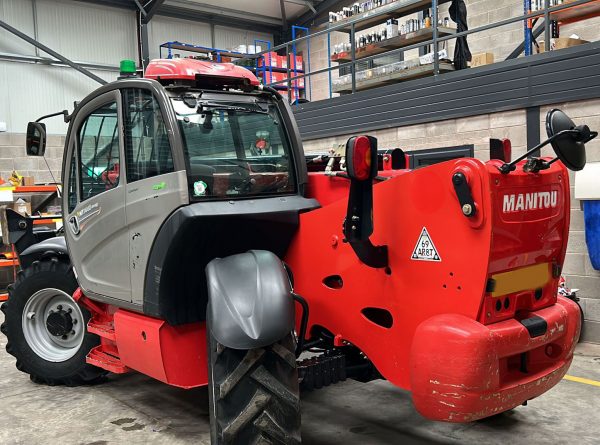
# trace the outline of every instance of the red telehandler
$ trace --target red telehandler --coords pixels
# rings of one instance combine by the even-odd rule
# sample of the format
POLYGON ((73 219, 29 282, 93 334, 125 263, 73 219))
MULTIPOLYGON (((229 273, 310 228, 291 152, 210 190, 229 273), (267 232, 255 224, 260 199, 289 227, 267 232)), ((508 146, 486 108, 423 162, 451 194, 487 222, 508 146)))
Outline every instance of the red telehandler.
MULTIPOLYGON (((142 79, 131 73, 89 94, 65 119, 69 124, 62 167, 64 234, 54 237, 33 230, 30 220, 7 210, 9 240, 17 246, 22 269, 3 307, 8 352, 17 358, 17 368, 39 383, 76 385, 97 381, 107 373, 137 371, 179 388, 209 386, 212 443, 219 444, 300 444, 299 386, 316 389, 349 378, 364 381, 381 378, 411 391, 417 411, 431 420, 469 422, 514 408, 552 388, 568 370, 580 330, 580 313, 576 303, 556 295, 569 232, 569 169, 580 170, 585 164, 585 143, 598 135, 584 125, 576 126, 562 111, 552 110, 547 117, 548 139, 528 153, 551 143, 558 158, 521 157, 511 162, 458 159, 417 170, 381 169, 376 139, 368 136, 351 137, 344 153, 324 171, 308 173, 300 138, 289 104, 273 89, 261 86, 250 71, 231 65, 185 59, 152 61, 142 79), (297 360, 304 351, 314 352, 310 358, 297 360)), ((40 121, 28 124, 27 153, 43 156, 47 131, 40 121)))

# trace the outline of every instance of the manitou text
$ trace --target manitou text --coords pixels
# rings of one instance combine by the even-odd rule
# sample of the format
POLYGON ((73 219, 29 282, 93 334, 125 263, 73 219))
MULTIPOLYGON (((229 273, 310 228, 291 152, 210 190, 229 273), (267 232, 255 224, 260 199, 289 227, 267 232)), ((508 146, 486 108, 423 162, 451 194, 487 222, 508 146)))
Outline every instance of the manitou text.
POLYGON ((558 196, 558 191, 551 191, 547 192, 535 192, 529 193, 504 195, 503 202, 503 212, 506 213, 533 210, 554 208, 557 206, 558 196))

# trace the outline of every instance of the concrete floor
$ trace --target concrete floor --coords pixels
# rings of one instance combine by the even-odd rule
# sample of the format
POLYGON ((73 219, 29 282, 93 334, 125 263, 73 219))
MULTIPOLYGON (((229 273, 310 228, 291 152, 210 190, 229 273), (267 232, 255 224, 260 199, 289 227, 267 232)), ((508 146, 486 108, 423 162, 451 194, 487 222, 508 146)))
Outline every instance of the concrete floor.
MULTIPOLYGON (((366 384, 350 381, 304 395, 302 407, 303 443, 316 445, 341 444, 349 445, 404 444, 558 444, 576 441, 577 445, 600 444, 600 387, 564 380, 553 389, 527 406, 489 419, 468 424, 446 424, 427 421, 415 412, 408 393, 380 380, 366 384)), ((24 374, 16 371, 14 359, 3 350, 7 339, 2 335, 0 339, 0 444, 64 444, 100 445, 117 444, 209 444, 208 396, 205 389, 186 391, 170 387, 139 374, 111 377, 107 383, 91 387, 67 388, 36 385, 24 374)), ((581 344, 568 375, 600 381, 600 345, 581 344)))

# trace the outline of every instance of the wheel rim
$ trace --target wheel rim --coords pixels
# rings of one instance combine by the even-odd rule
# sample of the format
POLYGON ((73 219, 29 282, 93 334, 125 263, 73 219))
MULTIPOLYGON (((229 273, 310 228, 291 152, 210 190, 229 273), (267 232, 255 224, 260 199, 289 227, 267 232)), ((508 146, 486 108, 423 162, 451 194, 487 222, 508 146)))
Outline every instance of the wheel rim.
POLYGON ((47 288, 34 293, 28 300, 25 305, 22 317, 22 326, 25 339, 30 348, 40 357, 51 362, 63 362, 73 357, 81 347, 85 334, 85 325, 83 315, 80 308, 70 295, 59 289, 47 288))

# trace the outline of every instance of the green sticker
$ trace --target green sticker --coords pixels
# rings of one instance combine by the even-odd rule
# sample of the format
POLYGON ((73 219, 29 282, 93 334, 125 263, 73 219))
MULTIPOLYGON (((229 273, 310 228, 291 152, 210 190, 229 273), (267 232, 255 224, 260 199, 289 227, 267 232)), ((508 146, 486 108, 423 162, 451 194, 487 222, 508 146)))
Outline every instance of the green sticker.
POLYGON ((153 190, 161 190, 167 187, 165 182, 162 182, 154 185, 153 186, 153 190))
POLYGON ((194 195, 197 196, 202 196, 206 195, 207 189, 207 184, 203 181, 198 181, 193 184, 194 195))

